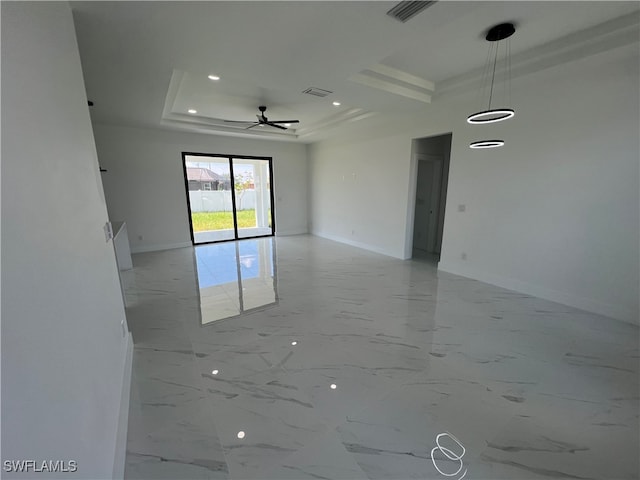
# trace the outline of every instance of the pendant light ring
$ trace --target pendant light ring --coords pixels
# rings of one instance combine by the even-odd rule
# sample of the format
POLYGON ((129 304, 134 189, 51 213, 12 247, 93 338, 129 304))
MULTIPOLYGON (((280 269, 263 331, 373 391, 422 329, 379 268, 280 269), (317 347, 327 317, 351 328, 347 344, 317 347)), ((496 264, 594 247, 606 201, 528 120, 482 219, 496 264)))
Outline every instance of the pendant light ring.
POLYGON ((502 140, 484 140, 480 141, 474 142, 470 144, 470 148, 475 149, 479 149, 496 148, 504 145, 505 142, 502 140))
POLYGON ((515 115, 515 111, 513 109, 505 108, 500 108, 498 109, 491 109, 478 112, 474 113, 467 118, 467 122, 473 124, 484 124, 493 123, 505 120, 511 118, 515 115))

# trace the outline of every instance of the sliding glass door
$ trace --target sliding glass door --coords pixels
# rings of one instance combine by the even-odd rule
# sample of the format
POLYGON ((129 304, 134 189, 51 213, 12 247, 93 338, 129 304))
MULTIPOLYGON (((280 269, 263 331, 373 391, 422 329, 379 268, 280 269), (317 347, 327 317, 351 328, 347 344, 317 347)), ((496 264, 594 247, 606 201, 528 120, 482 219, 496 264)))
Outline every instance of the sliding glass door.
POLYGON ((274 235, 273 208, 273 193, 271 184, 272 172, 272 160, 268 157, 240 157, 191 153, 183 153, 183 162, 192 240, 194 244, 208 243, 246 238, 269 236, 274 235))
POLYGON ((232 158, 235 182, 234 186, 238 224, 238 238, 247 238, 268 235, 272 235, 271 206, 270 168, 270 162, 261 159, 237 158, 232 158))

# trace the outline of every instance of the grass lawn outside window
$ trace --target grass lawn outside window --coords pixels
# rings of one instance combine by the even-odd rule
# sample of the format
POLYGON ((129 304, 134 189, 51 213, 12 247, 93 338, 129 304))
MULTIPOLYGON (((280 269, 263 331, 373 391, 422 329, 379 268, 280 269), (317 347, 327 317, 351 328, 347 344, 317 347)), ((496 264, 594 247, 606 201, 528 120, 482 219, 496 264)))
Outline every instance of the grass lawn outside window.
MULTIPOLYGON (((192 217, 193 231, 197 232, 217 230, 233 229, 233 212, 193 212, 192 217)), ((249 228, 256 227, 256 219, 255 210, 241 210, 237 212, 238 228, 249 228)))

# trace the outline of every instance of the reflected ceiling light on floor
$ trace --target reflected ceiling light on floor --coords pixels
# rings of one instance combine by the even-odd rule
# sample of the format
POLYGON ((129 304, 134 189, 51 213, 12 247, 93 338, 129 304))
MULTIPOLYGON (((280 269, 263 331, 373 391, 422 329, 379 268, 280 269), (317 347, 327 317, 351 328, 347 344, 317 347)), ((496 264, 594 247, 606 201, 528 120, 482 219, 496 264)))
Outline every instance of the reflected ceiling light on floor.
POLYGON ((211 81, 216 81, 220 80, 220 77, 216 75, 208 75, 208 79, 213 80, 211 81))
POLYGON ((482 140, 484 141, 480 141, 474 142, 470 144, 470 148, 475 149, 481 149, 494 148, 499 147, 504 145, 504 141, 500 140, 482 140))

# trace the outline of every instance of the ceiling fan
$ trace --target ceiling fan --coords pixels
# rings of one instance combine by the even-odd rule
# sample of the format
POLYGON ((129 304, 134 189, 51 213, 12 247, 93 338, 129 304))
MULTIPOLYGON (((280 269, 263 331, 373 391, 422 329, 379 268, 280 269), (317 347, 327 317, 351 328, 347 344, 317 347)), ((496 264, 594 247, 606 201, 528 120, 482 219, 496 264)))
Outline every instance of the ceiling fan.
POLYGON ((266 125, 280 129, 285 130, 289 129, 287 127, 279 124, 288 124, 299 123, 299 120, 270 120, 265 116, 266 106, 259 106, 258 108, 261 113, 256 115, 258 120, 253 122, 249 121, 239 121, 225 120, 225 123, 232 123, 245 124, 252 123, 245 129, 249 129, 259 125, 266 125))

